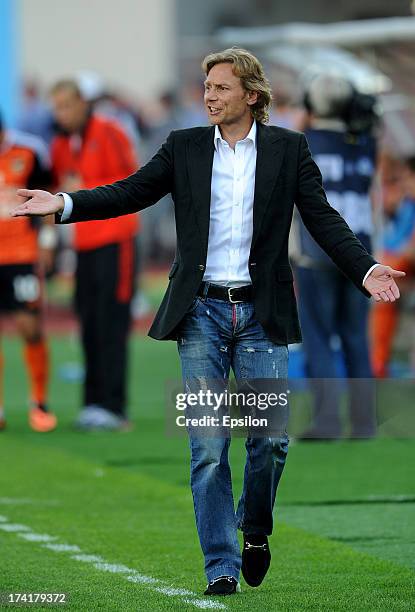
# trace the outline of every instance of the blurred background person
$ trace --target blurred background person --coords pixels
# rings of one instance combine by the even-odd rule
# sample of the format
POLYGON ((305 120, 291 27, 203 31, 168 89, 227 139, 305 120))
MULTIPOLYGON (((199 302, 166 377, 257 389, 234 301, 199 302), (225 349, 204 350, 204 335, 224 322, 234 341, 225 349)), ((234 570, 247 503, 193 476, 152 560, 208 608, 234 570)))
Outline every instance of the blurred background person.
POLYGON ((204 89, 203 83, 197 78, 193 79, 187 80, 181 88, 179 123, 179 128, 186 128, 202 126, 207 124, 203 103, 204 89))
MULTIPOLYGON (((174 213, 173 203, 170 193, 162 198, 157 207, 148 207, 143 216, 143 234, 141 243, 145 259, 160 265, 174 257, 176 243, 174 213)), ((181 121, 177 98, 173 90, 165 90, 158 98, 156 102, 151 105, 151 112, 147 117, 147 132, 145 162, 149 161, 167 138, 171 131, 180 129, 181 121)))
MULTIPOLYGON (((51 183, 50 167, 46 146, 38 139, 28 134, 6 130, 0 116, 0 312, 12 313, 18 332, 24 343, 24 360, 29 377, 30 393, 29 424, 34 431, 45 432, 53 430, 57 423, 56 416, 47 408, 47 386, 49 374, 49 357, 47 344, 42 326, 41 309, 41 281, 44 273, 49 271, 52 265, 53 251, 56 244, 56 231, 50 219, 41 222, 31 219, 20 219, 16 222, 8 215, 18 199, 15 194, 16 188, 43 185, 47 188, 51 183)), ((0 351, 0 430, 6 427, 2 393, 3 356, 0 351)))
POLYGON ((138 159, 140 153, 141 145, 141 136, 137 118, 131 106, 122 97, 118 92, 110 91, 106 86, 103 78, 97 72, 84 70, 77 73, 76 80, 80 90, 83 99, 89 102, 94 113, 113 120, 123 127, 124 130, 134 147, 135 153, 138 159))
POLYGON ((306 113, 297 103, 295 93, 288 83, 280 82, 282 83, 277 82, 273 87, 273 91, 272 95, 273 101, 273 106, 270 115, 269 125, 275 125, 286 128, 296 130, 303 130, 306 113))
MULTIPOLYGON (((76 423, 79 428, 90 430, 96 429, 121 430, 128 428, 126 386, 128 363, 127 345, 131 319, 130 308, 134 285, 136 262, 135 238, 139 224, 138 214, 103 221, 94 221, 76 224, 74 231, 74 244, 77 255, 76 284, 76 309, 81 325, 81 338, 86 370, 84 386, 83 409, 76 423)), ((91 105, 83 97, 76 81, 65 80, 56 83, 51 90, 51 99, 55 119, 62 132, 52 141, 51 154, 55 184, 59 190, 66 191, 92 187, 116 181, 134 172, 138 166, 133 144, 120 125, 111 120, 92 113, 91 105)))
POLYGON ((54 134, 54 125, 53 116, 50 107, 43 97, 40 83, 34 78, 28 78, 24 83, 23 87, 21 107, 17 120, 17 127, 24 132, 40 137, 46 144, 49 144, 54 134))
MULTIPOLYGON (((298 253, 296 260, 296 277, 299 293, 299 311, 303 335, 303 347, 306 358, 306 369, 314 394, 313 423, 303 435, 303 439, 336 438, 341 437, 342 429, 339 411, 341 384, 335 379, 340 377, 333 341, 336 336, 340 339, 348 383, 350 399, 349 408, 351 424, 350 437, 372 437, 375 431, 372 385, 365 382, 372 377, 367 332, 369 302, 337 268, 315 242, 303 224, 299 220, 298 253)), ((310 82, 306 91, 305 104, 310 114, 310 127, 305 132, 313 157, 320 169, 329 202, 341 214, 369 252, 371 251, 372 215, 369 193, 375 168, 375 141, 370 134, 374 117, 369 114, 366 118, 355 100, 356 92, 347 80, 336 76, 318 75, 310 82), (358 119, 359 125, 351 125, 354 119, 358 119)))
MULTIPOLYGON (((383 210, 381 246, 377 255, 390 266, 398 265, 400 269, 406 272, 407 276, 402 284, 402 290, 405 295, 405 287, 409 288, 412 284, 415 267, 415 158, 411 157, 404 161, 385 153, 381 158, 380 170, 381 190, 383 210)), ((397 330, 401 309, 396 307, 395 303, 375 304, 372 308, 370 322, 371 348, 371 358, 374 375, 380 379, 390 375, 389 366, 394 338, 397 330)))
MULTIPOLYGON (((104 79, 96 72, 92 70, 82 70, 77 72, 75 79, 79 87, 83 99, 88 102, 93 113, 114 121, 122 127, 133 146, 137 159, 148 161, 145 153, 149 146, 148 137, 150 132, 140 113, 124 98, 118 90, 110 89, 106 84, 104 79), (147 137, 144 144, 143 136, 147 137)), ((150 307, 144 293, 139 285, 142 263, 146 255, 146 245, 153 237, 146 222, 151 213, 147 212, 146 218, 140 217, 144 232, 136 234, 136 242, 137 264, 135 282, 135 290, 131 306, 133 319, 139 318, 149 313, 150 307), (146 242, 143 246, 143 236, 146 242)), ((159 142, 154 152, 155 153, 168 134, 168 132, 159 142)), ((159 227, 159 223, 153 223, 151 227, 159 227)))

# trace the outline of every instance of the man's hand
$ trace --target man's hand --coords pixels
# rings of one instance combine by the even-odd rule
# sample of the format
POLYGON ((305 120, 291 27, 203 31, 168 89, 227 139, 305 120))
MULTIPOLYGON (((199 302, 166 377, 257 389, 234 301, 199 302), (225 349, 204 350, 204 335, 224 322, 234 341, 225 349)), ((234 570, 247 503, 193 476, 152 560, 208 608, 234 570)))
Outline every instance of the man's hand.
POLYGON ((406 272, 395 270, 389 266, 378 265, 369 275, 364 284, 365 289, 371 294, 377 302, 393 302, 400 297, 399 289, 394 279, 404 277, 406 272))
POLYGON ((62 196, 57 196, 42 190, 37 190, 19 189, 17 191, 17 195, 23 198, 28 198, 24 203, 17 206, 10 213, 12 217, 27 216, 45 216, 57 213, 62 212, 64 208, 64 200, 62 196))

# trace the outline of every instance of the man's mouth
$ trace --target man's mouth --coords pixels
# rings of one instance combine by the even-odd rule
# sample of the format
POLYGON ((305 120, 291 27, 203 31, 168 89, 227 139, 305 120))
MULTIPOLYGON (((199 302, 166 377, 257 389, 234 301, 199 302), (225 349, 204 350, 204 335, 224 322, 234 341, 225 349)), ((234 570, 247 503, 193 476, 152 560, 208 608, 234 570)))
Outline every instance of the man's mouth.
POLYGON ((209 112, 212 115, 216 115, 220 113, 222 109, 217 108, 212 106, 208 106, 209 112))

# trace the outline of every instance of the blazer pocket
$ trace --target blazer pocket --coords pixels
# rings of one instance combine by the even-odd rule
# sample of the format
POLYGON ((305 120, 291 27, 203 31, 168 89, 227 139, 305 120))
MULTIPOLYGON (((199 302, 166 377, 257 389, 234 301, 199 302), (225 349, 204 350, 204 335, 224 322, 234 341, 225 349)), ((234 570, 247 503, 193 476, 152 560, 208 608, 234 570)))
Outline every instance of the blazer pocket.
POLYGON ((277 267, 277 277, 278 281, 293 282, 293 275, 292 270, 290 265, 282 265, 277 267))
POLYGON ((176 273, 179 266, 178 262, 176 260, 172 265, 168 275, 169 280, 173 278, 176 273))

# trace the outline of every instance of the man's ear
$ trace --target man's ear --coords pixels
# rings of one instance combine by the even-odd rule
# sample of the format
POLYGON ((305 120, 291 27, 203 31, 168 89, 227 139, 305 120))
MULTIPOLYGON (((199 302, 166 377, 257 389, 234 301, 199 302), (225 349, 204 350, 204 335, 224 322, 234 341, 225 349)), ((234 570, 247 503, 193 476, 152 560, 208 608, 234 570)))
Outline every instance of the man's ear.
POLYGON ((248 91, 247 94, 247 104, 250 105, 254 105, 258 100, 258 92, 254 91, 248 91))

